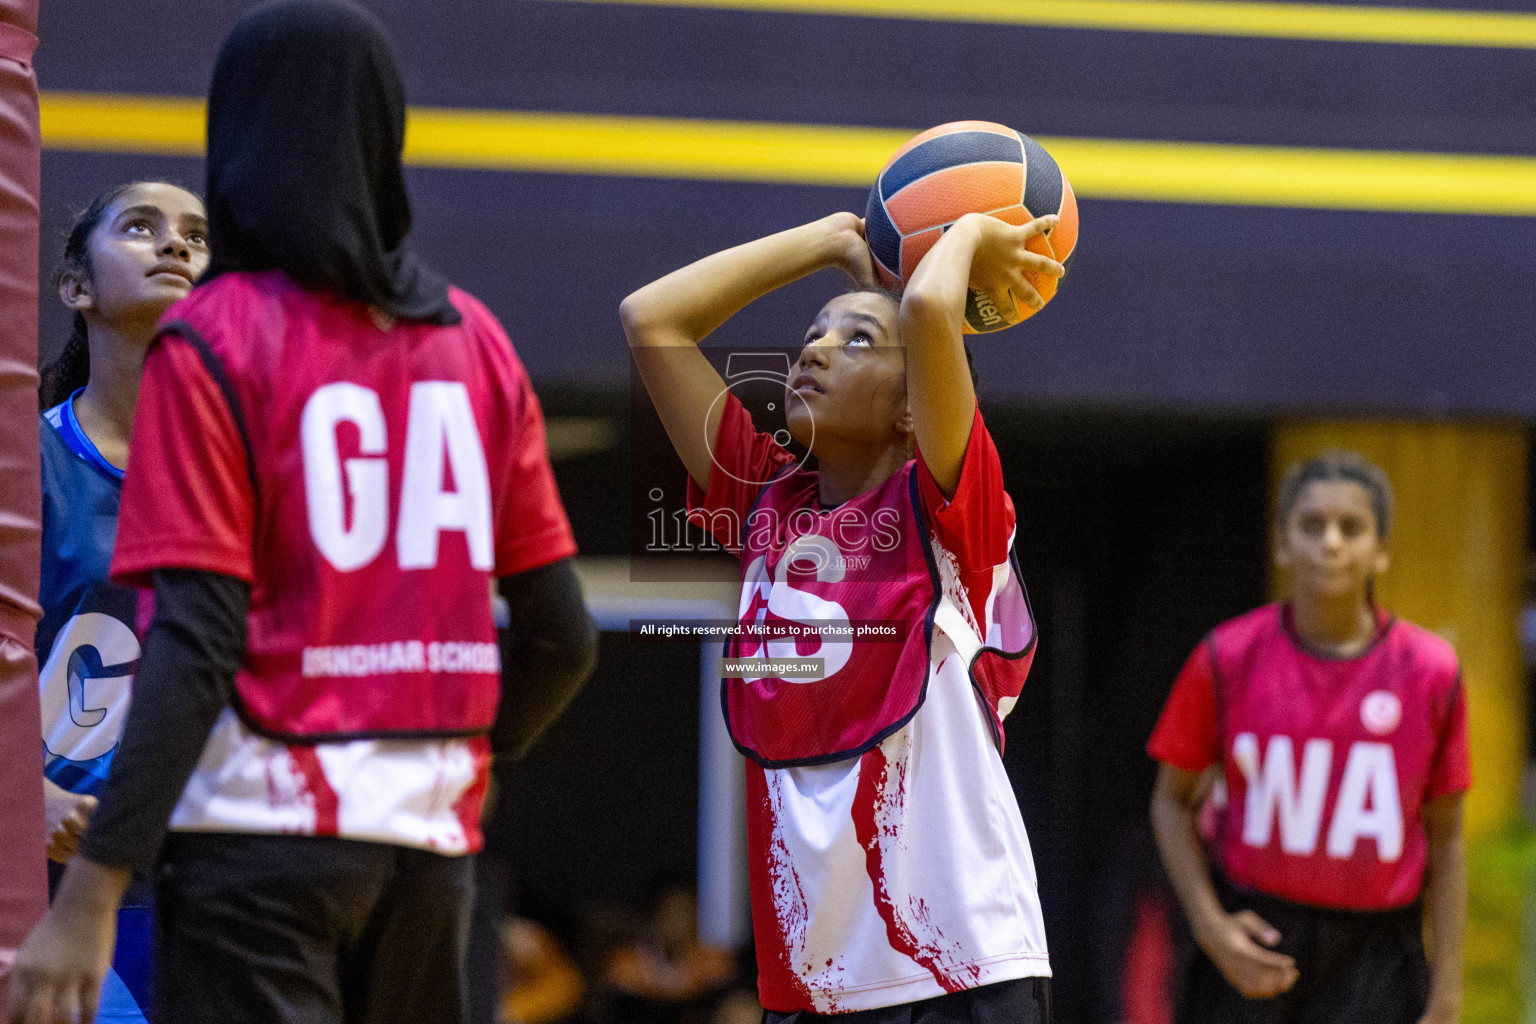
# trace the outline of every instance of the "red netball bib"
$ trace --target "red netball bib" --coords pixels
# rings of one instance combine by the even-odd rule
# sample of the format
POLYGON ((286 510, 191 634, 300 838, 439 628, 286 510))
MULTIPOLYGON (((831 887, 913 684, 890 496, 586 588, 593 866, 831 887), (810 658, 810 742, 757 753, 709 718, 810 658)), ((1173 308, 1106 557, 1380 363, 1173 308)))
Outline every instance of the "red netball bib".
POLYGON ((925 700, 935 628, 952 638, 1001 740, 1000 725, 1022 687, 1034 649, 1034 624, 1011 558, 1000 570, 988 607, 1004 618, 986 629, 952 592, 953 574, 930 543, 911 462, 877 488, 830 511, 819 510, 817 475, 790 471, 767 483, 747 519, 742 548, 743 579, 736 636, 725 644, 729 672, 722 680, 722 699, 728 727, 738 750, 765 767, 779 768, 827 763, 857 756, 906 724, 925 700), (774 669, 795 659, 821 659, 815 678, 798 678, 774 669))
POLYGON ((1442 760, 1464 750, 1452 730, 1460 688, 1456 654, 1444 639, 1402 620, 1387 621, 1372 648, 1352 659, 1331 659, 1305 651, 1289 627, 1284 606, 1271 604, 1218 626, 1209 636, 1228 797, 1220 836, 1223 869, 1236 882, 1305 904, 1375 910, 1406 905, 1419 895, 1428 850, 1421 809, 1437 792, 1442 760))
POLYGON ((113 572, 135 584, 163 566, 202 568, 251 582, 247 651, 236 679, 236 706, 249 728, 289 743, 317 743, 359 738, 423 738, 483 734, 494 722, 501 690, 499 650, 488 597, 492 575, 509 575, 570 554, 573 548, 548 468, 536 402, 512 347, 488 311, 463 292, 450 292, 464 319, 456 326, 403 322, 384 329, 362 306, 303 291, 278 273, 224 275, 182 301, 149 354, 134 440, 135 471, 126 482, 113 572))

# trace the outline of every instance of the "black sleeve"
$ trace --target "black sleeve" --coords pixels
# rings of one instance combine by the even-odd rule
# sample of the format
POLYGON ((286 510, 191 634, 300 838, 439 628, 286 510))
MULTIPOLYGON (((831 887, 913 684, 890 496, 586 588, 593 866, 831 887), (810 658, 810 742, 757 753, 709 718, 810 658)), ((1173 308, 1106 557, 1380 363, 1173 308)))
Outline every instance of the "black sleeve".
POLYGON ((582 591, 570 558, 498 580, 498 591, 510 606, 510 627, 502 633, 502 698, 491 738, 494 754, 519 759, 568 705, 591 674, 597 655, 596 628, 586 609, 582 591))
POLYGON ((154 572, 155 610, 135 677, 133 695, 120 746, 114 756, 108 780, 80 847, 83 856, 103 865, 142 871, 152 866, 158 856, 171 814, 199 759, 216 720, 233 696, 235 675, 245 654, 250 586, 237 578, 207 571, 167 569, 154 572))

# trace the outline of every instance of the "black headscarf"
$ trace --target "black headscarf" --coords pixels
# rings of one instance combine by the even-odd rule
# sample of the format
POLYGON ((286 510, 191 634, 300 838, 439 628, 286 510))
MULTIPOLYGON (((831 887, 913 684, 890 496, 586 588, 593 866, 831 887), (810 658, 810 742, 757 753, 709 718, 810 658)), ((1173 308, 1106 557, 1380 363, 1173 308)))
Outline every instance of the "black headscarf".
POLYGON ((213 255, 208 278, 229 271, 283 270, 301 287, 354 299, 402 319, 455 324, 460 316, 448 301, 446 280, 423 264, 405 242, 412 221, 401 165, 405 118, 404 91, 383 26, 362 8, 343 0, 272 0, 249 10, 236 24, 219 51, 209 98, 206 195, 213 255))

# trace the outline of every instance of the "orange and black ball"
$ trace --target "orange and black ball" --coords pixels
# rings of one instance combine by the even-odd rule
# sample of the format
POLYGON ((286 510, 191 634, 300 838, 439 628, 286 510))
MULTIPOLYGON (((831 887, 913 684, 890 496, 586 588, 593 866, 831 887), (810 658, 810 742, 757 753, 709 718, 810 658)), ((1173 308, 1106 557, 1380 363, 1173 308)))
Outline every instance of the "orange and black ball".
MULTIPOLYGON (((870 193, 866 213, 866 236, 878 275, 885 286, 898 291, 945 230, 966 213, 985 213, 1015 225, 1049 214, 1057 214, 1060 222, 1048 234, 1031 239, 1029 247, 1070 267, 1078 235, 1077 203, 1070 185, 1054 159, 1032 138, 1003 125, 984 121, 960 121, 941 125, 919 134, 900 148, 880 173, 870 193)), ((999 302, 973 288, 967 303, 963 330, 967 333, 986 333, 1014 325, 1036 312, 1033 308, 1010 300, 999 302)), ((1046 275, 1030 274, 1030 280, 1046 303, 1055 295, 1059 280, 1046 275)))

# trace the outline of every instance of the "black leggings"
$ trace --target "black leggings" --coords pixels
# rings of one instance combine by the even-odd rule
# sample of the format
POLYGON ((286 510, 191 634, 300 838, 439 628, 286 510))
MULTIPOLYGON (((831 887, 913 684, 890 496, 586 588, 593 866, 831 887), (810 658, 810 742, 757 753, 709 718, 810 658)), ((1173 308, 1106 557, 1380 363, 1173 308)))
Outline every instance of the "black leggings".
POLYGON ((1403 908, 1381 911, 1347 911, 1301 905, 1249 889, 1239 889, 1218 877, 1216 889, 1227 912, 1251 909, 1282 934, 1277 950, 1295 958, 1300 978, 1292 989, 1272 999, 1247 1000, 1227 983, 1210 959, 1197 949, 1185 980, 1178 1017, 1181 1024, 1416 1024, 1428 1006, 1429 971, 1422 939, 1422 905, 1417 902, 1403 908))
POLYGON ((152 1020, 157 1024, 204 1022, 267 1024, 462 1024, 466 1016, 464 962, 473 885, 472 858, 442 856, 419 849, 327 837, 217 833, 173 833, 155 883, 158 911, 155 996, 152 1020))
POLYGON ((802 1010, 788 1013, 764 1010, 763 1024, 1052 1024, 1050 978, 1028 977, 993 983, 914 1002, 832 1015, 824 1015, 802 1010))

